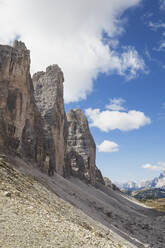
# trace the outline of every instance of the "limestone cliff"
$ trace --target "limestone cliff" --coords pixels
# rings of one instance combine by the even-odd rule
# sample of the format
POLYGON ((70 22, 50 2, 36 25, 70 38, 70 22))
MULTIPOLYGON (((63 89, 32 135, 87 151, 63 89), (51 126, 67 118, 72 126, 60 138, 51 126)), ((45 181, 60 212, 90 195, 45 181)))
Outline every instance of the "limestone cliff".
POLYGON ((67 145, 67 149, 66 164, 68 169, 70 168, 70 174, 86 180, 88 182, 93 184, 94 186, 97 182, 105 184, 104 183, 104 181, 100 172, 97 168, 95 164, 96 154, 96 146, 92 136, 89 129, 88 122, 85 116, 81 110, 79 109, 73 109, 75 110, 70 110, 67 114, 68 132, 67 145))
POLYGON ((46 72, 39 72, 33 75, 34 92, 36 103, 41 114, 43 123, 46 140, 46 148, 47 158, 46 160, 50 167, 55 168, 57 173, 63 175, 64 171, 64 167, 65 145, 65 130, 66 120, 64 108, 63 91, 63 74, 60 68, 56 64, 51 66, 47 67, 46 72))
POLYGON ((33 94, 33 86, 30 74, 30 53, 22 42, 14 41, 13 47, 0 45, 0 149, 18 154, 26 157, 36 161, 39 167, 43 168, 44 152, 44 143, 40 115, 36 107, 33 94))
POLYGON ((88 122, 85 116, 80 109, 70 110, 66 117, 64 108, 63 89, 63 84, 64 80, 62 70, 56 65, 48 66, 45 72, 41 72, 35 73, 32 80, 30 74, 30 53, 22 42, 15 41, 13 47, 9 46, 0 46, 0 151, 8 151, 30 161, 34 161, 42 170, 52 176, 55 171, 61 175, 66 177, 72 175, 81 178, 94 185, 98 183, 104 184, 104 180, 100 172, 95 165, 96 151, 95 143, 89 129, 88 122))

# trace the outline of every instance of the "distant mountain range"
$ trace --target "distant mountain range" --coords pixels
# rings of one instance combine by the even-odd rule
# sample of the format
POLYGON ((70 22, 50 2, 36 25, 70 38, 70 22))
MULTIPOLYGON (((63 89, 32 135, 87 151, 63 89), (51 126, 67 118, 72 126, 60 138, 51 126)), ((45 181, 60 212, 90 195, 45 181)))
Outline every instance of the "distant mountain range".
POLYGON ((124 183, 115 183, 117 187, 118 187, 122 190, 131 190, 131 191, 144 189, 157 188, 165 189, 165 171, 161 173, 159 177, 156 177, 152 180, 148 180, 140 182, 136 182, 132 181, 124 183))

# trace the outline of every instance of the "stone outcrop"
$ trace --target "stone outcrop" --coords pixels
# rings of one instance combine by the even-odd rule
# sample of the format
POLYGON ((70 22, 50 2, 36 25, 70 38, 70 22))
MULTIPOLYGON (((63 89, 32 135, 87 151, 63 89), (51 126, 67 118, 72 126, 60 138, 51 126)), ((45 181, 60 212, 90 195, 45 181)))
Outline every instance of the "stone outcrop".
POLYGON ((104 181, 102 177, 101 173, 97 168, 95 164, 96 152, 96 146, 92 136, 89 129, 88 122, 85 116, 81 110, 79 109, 73 109, 75 110, 70 110, 67 114, 68 135, 67 142, 67 148, 66 165, 71 175, 76 176, 82 179, 84 179, 88 182, 93 184, 94 186, 97 182, 105 184, 104 183, 104 181))
POLYGON ((104 179, 100 170, 96 167, 96 181, 98 185, 98 183, 101 184, 105 185, 105 183, 104 179))
POLYGON ((9 46, 0 46, 0 151, 8 151, 29 161, 34 162, 40 167, 43 172, 53 175, 55 170, 59 174, 66 177, 71 176, 76 176, 94 185, 98 183, 105 184, 101 173, 95 165, 96 151, 96 146, 89 129, 88 122, 83 112, 79 109, 70 110, 66 116, 64 108, 63 89, 63 84, 64 80, 62 70, 56 65, 48 66, 45 73, 42 71, 34 74, 33 79, 31 79, 30 72, 30 53, 22 42, 15 41, 13 47, 9 46))
POLYGON ((0 45, 0 149, 24 156, 35 161, 41 168, 45 167, 43 163, 45 154, 44 149, 44 142, 43 137, 41 120, 40 115, 36 107, 34 98, 33 93, 33 86, 30 74, 30 53, 22 42, 14 41, 13 47, 0 45))
POLYGON ((35 100, 41 115, 46 139, 46 152, 47 156, 46 158, 47 166, 53 169, 55 169, 58 174, 63 175, 64 173, 64 160, 66 147, 65 143, 66 137, 66 118, 64 109, 63 90, 63 80, 64 82, 63 74, 60 68, 56 64, 51 66, 47 67, 46 72, 39 72, 33 75, 33 79, 35 100))
POLYGON ((105 186, 114 190, 120 191, 120 189, 114 184, 112 182, 109 178, 105 177, 104 176, 103 180, 104 178, 105 186))

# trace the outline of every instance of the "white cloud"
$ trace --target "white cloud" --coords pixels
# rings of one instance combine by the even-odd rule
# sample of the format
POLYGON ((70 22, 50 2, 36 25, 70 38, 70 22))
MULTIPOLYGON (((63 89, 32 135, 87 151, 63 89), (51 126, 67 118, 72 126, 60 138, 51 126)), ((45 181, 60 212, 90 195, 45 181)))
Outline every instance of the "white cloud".
POLYGON ((112 98, 114 99, 110 99, 110 104, 106 105, 105 107, 110 110, 115 111, 122 111, 126 110, 123 106, 123 105, 125 102, 125 100, 121 98, 112 98))
POLYGON ((149 27, 155 31, 160 28, 165 28, 165 23, 159 22, 161 23, 154 23, 150 21, 148 25, 149 27))
MULTIPOLYGON (((144 73, 148 73, 148 72, 145 65, 144 61, 139 55, 137 51, 133 47, 129 46, 124 48, 125 51, 121 54, 120 59, 120 61, 118 58, 118 65, 116 65, 117 70, 119 75, 124 75, 127 79, 128 80, 132 79, 132 78, 136 77, 139 71, 143 71, 144 73)), ((117 55, 116 58, 117 60, 117 55)))
POLYGON ((123 32, 123 22, 121 19, 121 14, 130 7, 137 6, 140 0, 89 0, 68 0, 34 0, 23 1, 21 0, 1 0, 0 5, 0 43, 10 43, 16 36, 20 36, 21 40, 23 40, 31 51, 32 68, 33 72, 40 70, 44 70, 50 64, 58 63, 64 72, 65 82, 64 92, 66 102, 85 99, 87 94, 92 91, 93 84, 93 80, 97 77, 100 72, 105 73, 116 73, 125 76, 129 79, 136 77, 139 71, 145 70, 145 63, 133 46, 125 48, 121 54, 116 52, 113 48, 118 45, 118 35, 123 32), (112 40, 109 49, 109 44, 105 44, 102 40, 103 30, 112 40))
POLYGON ((128 131, 136 129, 138 129, 141 127, 151 123, 151 121, 149 117, 145 116, 145 114, 144 113, 139 111, 133 110, 127 112, 113 111, 108 110, 102 111, 99 110, 101 109, 92 109, 90 108, 86 110, 86 114, 88 117, 90 121, 90 126, 99 128, 101 130, 105 132, 107 132, 113 130, 118 129, 121 131, 128 131))
POLYGON ((154 165, 147 163, 149 164, 145 164, 141 166, 142 168, 151 170, 156 171, 160 171, 161 169, 162 168, 156 165, 154 165))
POLYGON ((165 168, 165 162, 158 162, 154 165, 150 164, 151 163, 144 164, 141 166, 142 168, 147 169, 154 171, 163 171, 165 168))
POLYGON ((165 162, 157 162, 157 164, 163 168, 164 166, 165 168, 165 162))
POLYGON ((165 50, 165 41, 161 41, 160 45, 158 49, 160 51, 165 50))
POLYGON ((119 151, 119 145, 114 142, 106 140, 104 140, 101 144, 96 147, 98 147, 98 151, 100 152, 104 152, 108 153, 117 152, 119 151))
MULTIPOLYGON (((148 24, 151 29, 155 31, 159 30, 157 29, 163 29, 164 31, 165 27, 165 23, 161 22, 157 23, 149 22, 149 24, 148 24)), ((154 47, 153 50, 160 52, 158 51, 164 51, 165 49, 165 43, 164 39, 165 33, 163 30, 162 34, 163 38, 159 43, 158 47, 154 47)), ((165 0, 161 2, 164 4, 164 8, 165 6, 165 0)))
MULTIPOLYGON (((157 46, 159 47, 154 47, 153 50, 160 52, 161 51, 165 51, 165 42, 164 40, 160 41, 159 45, 157 46)), ((162 67, 163 67, 163 66, 162 65, 162 67)))
POLYGON ((147 47, 145 49, 145 54, 146 56, 150 61, 153 60, 149 51, 147 47))

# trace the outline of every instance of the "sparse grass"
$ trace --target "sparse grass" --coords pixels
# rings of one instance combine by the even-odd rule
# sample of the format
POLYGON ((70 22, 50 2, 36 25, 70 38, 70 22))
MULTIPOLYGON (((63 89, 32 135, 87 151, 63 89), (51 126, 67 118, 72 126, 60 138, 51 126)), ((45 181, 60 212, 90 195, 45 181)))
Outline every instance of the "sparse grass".
POLYGON ((165 212, 165 199, 161 198, 160 199, 148 200, 141 200, 140 202, 144 203, 145 205, 152 208, 162 212, 165 212))

